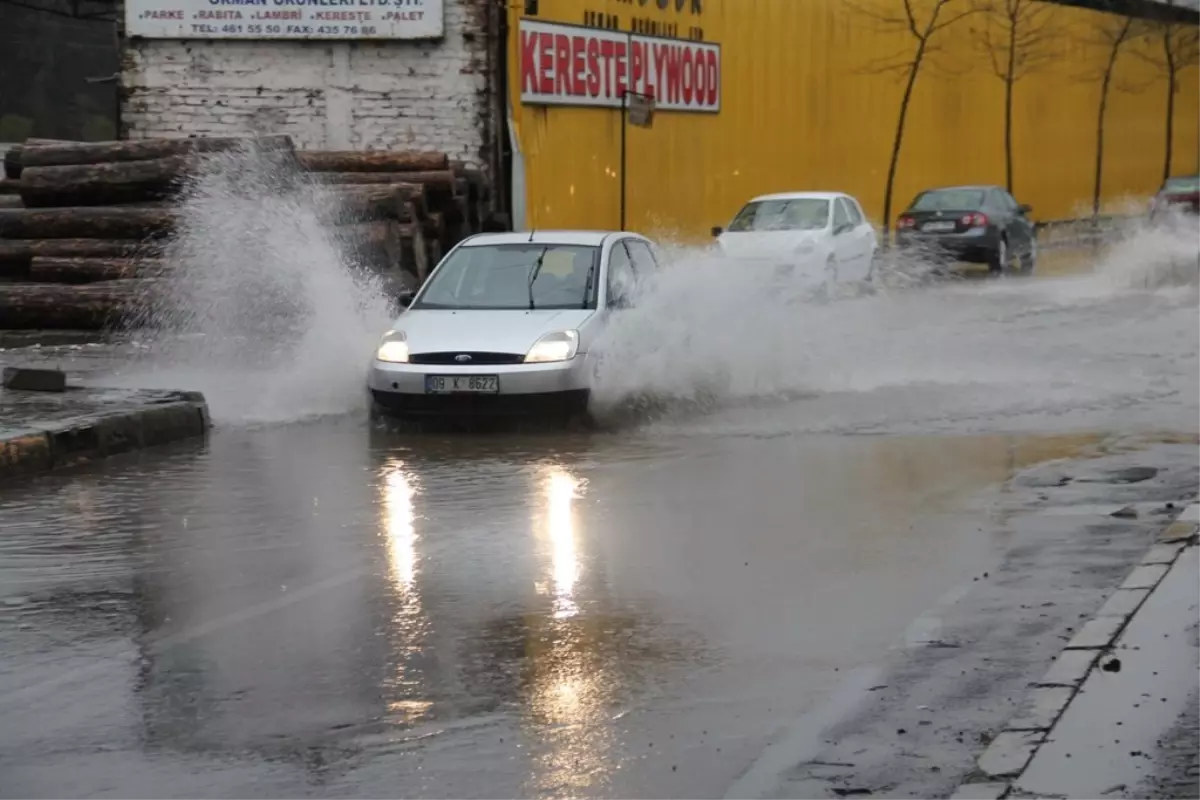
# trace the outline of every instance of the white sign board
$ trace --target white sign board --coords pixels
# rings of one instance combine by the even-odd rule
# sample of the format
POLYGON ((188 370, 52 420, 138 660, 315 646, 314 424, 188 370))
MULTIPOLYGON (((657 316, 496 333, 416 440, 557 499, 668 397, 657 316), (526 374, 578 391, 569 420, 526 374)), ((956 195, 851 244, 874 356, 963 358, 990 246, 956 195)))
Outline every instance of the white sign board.
POLYGON ((521 99, 524 104, 583 106, 620 108, 626 91, 653 97, 656 110, 719 113, 721 103, 721 47, 716 43, 653 37, 616 31, 521 19, 519 31, 519 71, 521 99))
POLYGON ((132 38, 195 39, 357 40, 376 39, 435 39, 444 36, 444 0, 125 0, 125 34, 132 38))

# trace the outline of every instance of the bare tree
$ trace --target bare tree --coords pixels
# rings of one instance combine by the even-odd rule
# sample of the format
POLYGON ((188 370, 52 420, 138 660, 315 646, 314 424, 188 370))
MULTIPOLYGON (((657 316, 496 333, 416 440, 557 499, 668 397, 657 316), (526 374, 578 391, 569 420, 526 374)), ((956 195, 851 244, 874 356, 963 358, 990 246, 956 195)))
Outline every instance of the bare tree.
POLYGON ((1104 49, 1105 55, 1103 63, 1098 69, 1083 73, 1080 77, 1090 82, 1099 80, 1100 92, 1097 109, 1096 128, 1096 144, 1092 204, 1093 219, 1099 216, 1103 180, 1104 142, 1108 101, 1113 88, 1132 91, 1136 88, 1117 80, 1117 68, 1123 50, 1144 33, 1143 24, 1131 16, 1120 14, 1106 14, 1093 24, 1085 39, 1104 49))
POLYGON ((1005 88, 1004 105, 1004 143, 1006 187, 1011 194, 1014 188, 1013 167, 1013 113, 1015 86, 1023 78, 1042 69, 1057 59, 1057 32, 1054 24, 1056 8, 1053 4, 1039 0, 974 0, 976 9, 980 12, 979 25, 972 29, 975 44, 985 55, 993 75, 1003 82, 1005 88))
POLYGON ((872 18, 881 29, 910 37, 912 42, 899 52, 875 59, 862 68, 862 72, 874 74, 895 74, 903 77, 904 88, 898 113, 886 181, 883 214, 883 227, 885 236, 890 230, 894 185, 909 108, 917 79, 923 68, 941 48, 936 40, 937 34, 976 11, 966 0, 928 0, 922 4, 919 0, 892 0, 893 9, 883 12, 848 3, 857 13, 872 18))
MULTIPOLYGON (((1146 42, 1151 46, 1144 52, 1139 48, 1136 52, 1140 58, 1154 66, 1166 79, 1167 98, 1165 121, 1165 140, 1163 174, 1164 181, 1171 176, 1172 169, 1175 102, 1179 89, 1181 73, 1189 68, 1195 67, 1200 56, 1200 26, 1175 20, 1168 14, 1159 19, 1147 21, 1146 42)), ((1168 0, 1168 6, 1177 6, 1177 0, 1168 0)))

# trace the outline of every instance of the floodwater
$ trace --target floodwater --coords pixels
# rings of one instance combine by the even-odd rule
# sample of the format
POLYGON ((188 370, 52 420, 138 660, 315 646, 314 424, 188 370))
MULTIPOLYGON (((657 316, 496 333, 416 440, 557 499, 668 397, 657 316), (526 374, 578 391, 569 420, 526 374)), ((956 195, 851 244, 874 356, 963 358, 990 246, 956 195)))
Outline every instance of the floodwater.
MULTIPOLYGON (((212 277, 182 282, 191 310, 175 323, 175 343, 64 344, 0 353, 9 362, 59 363, 95 382, 204 390, 218 426, 208 443, 174 446, 0 487, 0 795, 119 797, 257 796, 590 797, 721 797, 761 769, 763 753, 806 718, 831 723, 845 698, 871 690, 875 664, 1018 545, 1001 504, 1009 477, 1030 464, 1102 453, 1117 435, 1195 440, 1198 400, 1197 245, 1192 231, 1136 234, 1097 259, 1047 261, 1040 277, 880 291, 817 305, 778 300, 753 280, 728 281, 728 265, 691 255, 646 295, 603 344, 611 368, 599 377, 601 397, 639 389, 678 399, 716 386, 717 403, 586 435, 405 435, 366 422, 361 361, 388 320, 368 290, 324 266, 330 242, 282 226, 272 247, 295 255, 248 276, 234 235, 225 249, 204 250, 204 231, 221 224, 228 235, 249 212, 218 192, 198 193, 177 259, 206 264, 212 277), (305 324, 273 327, 272 308, 292 303, 305 324), (220 299, 244 290, 240 312, 220 299)), ((275 209, 283 220, 305 209, 275 209)))

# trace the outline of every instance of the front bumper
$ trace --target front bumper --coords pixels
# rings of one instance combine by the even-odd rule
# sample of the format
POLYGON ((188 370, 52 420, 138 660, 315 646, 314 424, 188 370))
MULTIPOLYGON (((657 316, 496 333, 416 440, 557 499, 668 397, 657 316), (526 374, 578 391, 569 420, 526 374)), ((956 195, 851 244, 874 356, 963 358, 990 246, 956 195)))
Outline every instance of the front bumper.
POLYGON ((485 365, 471 366, 394 363, 374 361, 369 371, 367 385, 376 404, 386 411, 406 415, 536 415, 558 411, 585 410, 587 405, 593 369, 592 359, 584 352, 569 361, 539 364, 485 365), (472 393, 438 394, 426 393, 426 375, 455 376, 498 376, 499 392, 486 394, 472 393))

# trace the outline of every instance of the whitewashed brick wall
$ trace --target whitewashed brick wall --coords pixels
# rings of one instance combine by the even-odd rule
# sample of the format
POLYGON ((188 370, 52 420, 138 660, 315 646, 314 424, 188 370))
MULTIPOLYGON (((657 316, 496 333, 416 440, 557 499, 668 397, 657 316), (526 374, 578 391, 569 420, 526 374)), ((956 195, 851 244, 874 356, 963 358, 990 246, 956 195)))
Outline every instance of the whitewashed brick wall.
POLYGON ((374 43, 268 41, 126 40, 122 62, 122 125, 125 138, 182 137, 192 135, 289 134, 298 147, 310 149, 430 149, 448 152, 451 158, 482 165, 488 102, 485 0, 445 0, 445 38, 435 42, 398 41, 374 43))

